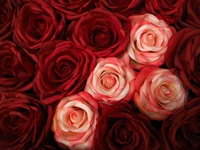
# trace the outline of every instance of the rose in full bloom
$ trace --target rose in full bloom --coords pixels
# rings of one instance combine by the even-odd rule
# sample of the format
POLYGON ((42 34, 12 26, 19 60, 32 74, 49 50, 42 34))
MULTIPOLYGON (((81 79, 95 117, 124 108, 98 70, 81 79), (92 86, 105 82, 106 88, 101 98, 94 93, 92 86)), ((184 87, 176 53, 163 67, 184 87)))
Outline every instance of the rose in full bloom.
POLYGON ((178 111, 172 116, 163 121, 161 131, 163 138, 164 146, 166 150, 179 149, 189 150, 189 149, 193 150, 197 150, 200 149, 200 122, 200 97, 197 97, 188 102, 188 104, 183 108, 178 111))
POLYGON ((94 0, 81 0, 71 1, 55 0, 50 0, 50 4, 58 10, 65 14, 67 19, 72 20, 80 18, 81 16, 89 10, 93 9, 94 7, 94 0))
POLYGON ((170 40, 168 49, 165 55, 165 62, 168 68, 177 68, 177 72, 178 71, 181 78, 186 86, 193 91, 196 95, 200 96, 200 45, 199 47, 200 39, 200 30, 198 29, 186 28, 176 33, 170 40))
POLYGON ((128 53, 131 59, 131 63, 133 68, 138 69, 146 65, 150 65, 159 66, 163 64, 164 62, 164 55, 167 49, 169 40, 175 30, 171 27, 166 24, 163 20, 159 20, 156 16, 147 13, 143 15, 134 15, 129 17, 130 20, 132 25, 130 33, 130 42, 128 48, 128 53))
POLYGON ((91 95, 85 92, 80 92, 80 93, 63 98, 58 105, 54 116, 53 121, 52 129, 54 133, 54 137, 55 139, 59 144, 62 148, 67 148, 79 150, 86 150, 91 149, 93 141, 94 132, 96 128, 96 121, 99 114, 98 113, 98 105, 95 99, 92 98, 91 95))
POLYGON ((92 51, 75 45, 72 42, 56 40, 57 41, 51 41, 46 43, 41 47, 39 56, 39 60, 36 73, 34 89, 35 91, 43 102, 48 104, 52 103, 61 98, 65 95, 69 95, 74 94, 82 90, 84 87, 88 77, 89 77, 90 73, 96 65, 96 57, 92 51), (59 96, 59 98, 55 98, 54 96, 59 96))
POLYGON ((200 28, 200 1, 194 0, 187 0, 186 4, 185 2, 184 4, 181 8, 180 14, 178 20, 178 21, 176 25, 177 28, 180 29, 187 27, 190 27, 198 29, 200 28))
POLYGON ((68 40, 74 41, 73 42, 77 45, 81 45, 86 47, 90 49, 94 52, 97 57, 108 57, 117 56, 121 54, 126 48, 129 40, 128 33, 123 26, 121 21, 113 13, 100 8, 97 8, 90 11, 78 20, 71 23, 68 28, 68 40))
POLYGON ((140 9, 144 2, 144 0, 136 0, 138 1, 132 0, 123 0, 125 1, 117 0, 97 0, 95 3, 96 6, 99 7, 106 9, 110 11, 114 12, 127 16, 131 15, 138 12, 139 8, 140 9))
POLYGON ((25 93, 13 92, 9 92, 7 93, 0 93, 0 145, 1 149, 6 150, 29 150, 38 149, 38 148, 41 144, 45 144, 48 140, 52 122, 53 115, 51 106, 44 106, 39 100, 32 96, 25 93))
POLYGON ((118 102, 111 105, 113 106, 105 105, 105 106, 102 113, 97 120, 97 127, 95 132, 93 146, 93 150, 135 150, 133 149, 142 150, 158 150, 160 146, 159 142, 158 141, 158 137, 159 137, 153 127, 150 123, 150 120, 145 116, 141 114, 135 112, 131 106, 131 105, 125 102, 118 102))
POLYGON ((102 58, 98 59, 98 63, 94 70, 91 73, 87 81, 84 91, 85 91, 91 94, 96 100, 105 102, 106 103, 110 103, 121 100, 130 101, 133 95, 134 91, 134 81, 136 74, 136 72, 128 65, 124 63, 119 59, 114 57, 109 57, 107 58, 102 58))
POLYGON ((185 0, 169 0, 171 1, 165 0, 145 0, 145 7, 147 11, 147 12, 151 13, 155 15, 160 19, 162 19, 166 22, 170 24, 172 24, 176 23, 181 12, 180 10, 181 6, 185 3, 185 0))
POLYGON ((158 68, 153 66, 149 66, 142 68, 142 69, 138 74, 135 80, 135 87, 136 89, 135 94, 133 100, 136 106, 140 111, 142 113, 149 117, 150 119, 155 120, 162 120, 172 114, 179 108, 183 106, 187 103, 187 92, 183 85, 181 81, 175 74, 172 70, 158 68))
POLYGON ((36 53, 39 49, 42 43, 48 41, 62 38, 65 32, 66 25, 66 21, 64 15, 55 11, 50 5, 44 2, 44 0, 30 0, 30 2, 25 4, 21 10, 19 14, 15 25, 14 34, 14 40, 20 47, 25 48, 25 51, 36 60, 37 60, 36 53))
POLYGON ((18 47, 13 42, 9 41, 0 41, 0 91, 14 91, 12 90, 25 91, 31 89, 33 85, 33 81, 35 69, 35 64, 33 60, 28 56, 18 47))
POLYGON ((12 0, 1 0, 0 3, 0 41, 3 40, 11 40, 12 38, 13 33, 12 33, 14 29, 14 25, 19 11, 20 10, 20 6, 18 2, 17 4, 17 0, 16 1, 14 0, 10 1, 12 0))

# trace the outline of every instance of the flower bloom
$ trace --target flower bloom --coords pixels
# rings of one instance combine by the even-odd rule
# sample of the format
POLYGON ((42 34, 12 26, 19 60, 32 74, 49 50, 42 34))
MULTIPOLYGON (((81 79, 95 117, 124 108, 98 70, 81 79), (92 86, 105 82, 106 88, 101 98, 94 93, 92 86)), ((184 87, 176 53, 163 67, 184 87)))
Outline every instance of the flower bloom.
POLYGON ((187 100, 187 93, 180 79, 168 69, 162 69, 155 67, 150 67, 144 67, 138 74, 136 78, 135 85, 136 90, 135 92, 134 99, 134 103, 143 114, 147 115, 150 119, 155 120, 162 120, 169 116, 170 114, 174 113, 175 110, 186 104, 187 100))
POLYGON ((54 132, 55 136, 55 140, 59 143, 62 148, 66 148, 67 147, 71 149, 82 149, 82 150, 86 149, 86 150, 90 149, 92 145, 94 132, 96 128, 96 120, 98 116, 98 106, 96 101, 89 94, 85 92, 81 92, 81 93, 69 96, 62 99, 58 105, 53 119, 53 124, 52 129, 54 132))
POLYGON ((112 106, 103 104, 104 108, 102 112, 102 115, 98 117, 97 122, 97 127, 95 132, 94 139, 93 150, 136 150, 158 150, 160 147, 159 140, 158 142, 159 137, 158 133, 151 124, 149 118, 141 114, 136 112, 131 106, 131 105, 125 102, 121 101, 113 104, 112 106))
POLYGON ((168 42, 170 38, 173 34, 173 29, 166 24, 163 20, 160 20, 155 16, 151 14, 145 14, 143 15, 138 15, 130 16, 129 18, 131 22, 132 25, 130 33, 130 42, 128 48, 128 53, 131 59, 132 66, 136 69, 140 69, 142 67, 146 65, 150 65, 159 66, 163 64, 164 62, 164 55, 167 49, 168 42))
POLYGON ((199 129, 200 121, 200 97, 196 97, 196 98, 191 99, 185 107, 183 107, 179 110, 173 115, 164 120, 162 124, 161 133, 163 137, 163 146, 164 144, 166 150, 179 149, 191 149, 195 150, 200 149, 200 127, 199 129))
POLYGON ((134 72, 130 66, 124 63, 119 59, 114 57, 111 57, 107 58, 102 58, 97 61, 99 61, 97 65, 93 71, 90 75, 88 79, 85 87, 85 91, 89 93, 96 99, 100 101, 104 101, 106 103, 111 103, 115 101, 124 100, 129 101, 133 95, 134 91, 134 81, 136 73, 134 72))

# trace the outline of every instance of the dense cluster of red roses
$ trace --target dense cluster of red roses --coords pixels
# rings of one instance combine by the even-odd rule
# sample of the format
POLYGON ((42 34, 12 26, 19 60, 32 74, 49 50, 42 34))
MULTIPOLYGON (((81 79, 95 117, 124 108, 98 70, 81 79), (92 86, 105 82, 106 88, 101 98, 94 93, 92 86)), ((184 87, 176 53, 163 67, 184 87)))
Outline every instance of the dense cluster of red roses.
POLYGON ((0 0, 0 149, 27 150, 54 150, 63 148, 104 150, 129 149, 147 150, 162 149, 170 150, 175 149, 200 149, 200 24, 200 0, 194 0, 81 0, 73 1, 67 0, 0 0), (145 51, 145 46, 152 44, 155 49, 145 51), (112 88, 116 85, 120 88, 116 90, 105 91, 112 88), (163 97, 170 97, 170 101, 162 101, 163 97), (159 43, 161 39, 156 34, 163 36, 163 42, 159 43), (167 71, 164 69, 170 69, 176 77, 167 71), (148 31, 154 27, 159 30, 148 31), (164 75, 170 75, 170 79, 164 75), (162 21, 157 22, 157 18, 162 21), (146 27, 147 23, 151 27, 146 27))

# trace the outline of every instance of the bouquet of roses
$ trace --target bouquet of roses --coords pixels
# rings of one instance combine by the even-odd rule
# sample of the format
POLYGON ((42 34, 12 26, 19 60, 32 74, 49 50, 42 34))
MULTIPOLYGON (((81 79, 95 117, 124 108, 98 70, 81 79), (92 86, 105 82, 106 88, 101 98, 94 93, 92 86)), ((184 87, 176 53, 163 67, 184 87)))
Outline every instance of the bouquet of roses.
POLYGON ((200 0, 194 0, 101 0, 0 0, 0 137, 0 150, 50 150, 63 149, 86 150, 179 150, 200 150, 200 0))

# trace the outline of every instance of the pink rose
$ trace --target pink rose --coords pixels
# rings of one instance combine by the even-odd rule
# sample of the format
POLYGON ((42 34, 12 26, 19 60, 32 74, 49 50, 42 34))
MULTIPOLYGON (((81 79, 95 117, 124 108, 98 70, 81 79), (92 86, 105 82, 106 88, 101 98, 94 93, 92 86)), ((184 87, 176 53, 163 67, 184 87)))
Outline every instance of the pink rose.
POLYGON ((100 58, 98 64, 90 75, 88 79, 84 90, 91 94, 94 98, 100 101, 103 101, 107 103, 111 103, 115 101, 124 100, 129 101, 133 95, 134 89, 134 81, 136 73, 133 70, 130 66, 123 63, 120 59, 114 57, 110 57, 106 58, 100 58))
POLYGON ((175 109, 176 110, 187 103, 187 93, 181 81, 174 73, 167 69, 161 69, 157 67, 149 66, 142 69, 141 69, 136 78, 135 82, 135 86, 136 90, 134 96, 134 102, 137 107, 143 114, 147 115, 150 119, 155 120, 162 120, 174 113, 175 109))
POLYGON ((86 150, 91 149, 93 140, 94 132, 96 128, 96 120, 98 116, 98 104, 89 94, 85 92, 81 92, 81 93, 63 98, 58 105, 53 119, 53 124, 52 129, 54 132, 55 136, 55 140, 59 143, 60 147, 65 148, 86 150))
POLYGON ((139 69, 144 66, 147 65, 161 66, 164 62, 164 55, 167 49, 168 41, 175 31, 175 29, 169 26, 162 20, 159 20, 156 16, 147 13, 143 15, 136 15, 129 17, 130 20, 132 25, 130 33, 130 42, 128 48, 128 53, 131 59, 131 63, 134 68, 139 69))

